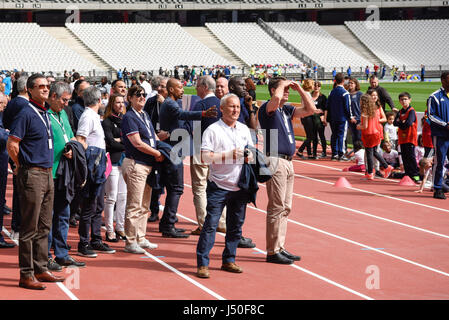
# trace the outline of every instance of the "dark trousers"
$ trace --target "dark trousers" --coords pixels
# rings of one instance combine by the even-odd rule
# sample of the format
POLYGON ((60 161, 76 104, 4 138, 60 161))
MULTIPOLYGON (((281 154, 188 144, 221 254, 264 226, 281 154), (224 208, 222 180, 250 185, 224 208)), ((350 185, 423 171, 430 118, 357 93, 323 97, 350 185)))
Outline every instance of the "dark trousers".
POLYGON ((49 234, 48 241, 48 257, 51 258, 50 250, 53 245, 54 249, 54 253, 56 257, 60 259, 64 259, 68 257, 68 253, 69 249, 67 243, 67 239, 69 227, 70 209, 69 203, 66 199, 65 190, 61 191, 55 191, 53 207, 52 227, 49 234))
POLYGON ((3 240, 3 236, 1 234, 3 226, 4 207, 6 203, 6 199, 5 199, 7 183, 8 169, 8 155, 6 151, 2 151, 0 155, 0 240, 3 240))
POLYGON ((356 128, 358 123, 359 123, 361 122, 359 121, 356 123, 354 123, 348 122, 348 127, 351 133, 352 141, 353 146, 356 141, 361 141, 361 130, 359 130, 356 128))
POLYGON ((323 124, 321 123, 315 122, 314 124, 313 131, 314 139, 313 150, 313 154, 315 155, 317 154, 318 138, 320 140, 322 148, 322 152, 325 153, 327 147, 327 143, 325 135, 325 128, 323 124))
POLYGON ((430 147, 424 147, 425 151, 424 153, 424 157, 427 158, 430 153, 430 151, 433 149, 430 147))
POLYGON ((160 198, 163 193, 163 189, 154 189, 153 187, 151 195, 150 209, 152 215, 158 215, 160 208, 159 210, 160 202, 160 198))
POLYGON ((102 242, 101 230, 102 220, 102 214, 104 207, 104 192, 105 182, 100 187, 100 191, 99 196, 92 195, 88 197, 83 198, 82 207, 80 217, 78 233, 80 238, 79 246, 87 246, 89 243, 89 239, 91 238, 90 244, 95 244, 102 242))
MULTIPOLYGON (((304 140, 302 144, 298 149, 298 153, 302 153, 303 152, 306 147, 308 156, 312 156, 312 146, 311 148, 312 143, 312 141, 315 146, 317 143, 317 139, 316 134, 314 137, 314 124, 313 115, 302 118, 301 119, 301 123, 302 123, 305 130, 306 136, 306 140, 304 140)), ((313 155, 316 155, 316 151, 315 154, 313 155)))
POLYGON ((367 163, 366 167, 369 174, 373 173, 374 163, 374 157, 378 160, 380 164, 384 169, 388 167, 388 164, 382 156, 376 151, 377 146, 375 147, 369 148, 365 148, 366 157, 367 163))
POLYGON ((176 220, 176 215, 179 203, 180 198, 183 193, 184 188, 183 177, 183 162, 177 165, 175 170, 168 170, 164 166, 161 173, 166 190, 166 194, 165 203, 163 214, 159 224, 159 231, 167 231, 174 227, 176 220))
POLYGON ((344 152, 343 150, 344 142, 344 137, 346 125, 346 121, 331 121, 330 124, 332 133, 331 136, 331 140, 332 156, 343 156, 344 152))
POLYGON ((45 171, 20 167, 18 171, 18 189, 20 190, 21 212, 22 223, 20 227, 19 248, 19 262, 20 272, 22 276, 30 277, 35 273, 41 273, 47 271, 48 237, 52 221, 52 212, 54 193, 54 188, 51 168, 45 171))
MULTIPOLYGON (((441 189, 443 186, 444 177, 443 176, 443 169, 444 163, 447 157, 449 159, 448 153, 449 147, 449 140, 443 137, 433 136, 433 142, 435 150, 436 160, 436 164, 434 180, 434 189, 441 189)), ((402 144, 401 149, 402 151, 402 144)))
POLYGON ((197 266, 209 266, 209 254, 215 242, 216 230, 223 210, 226 205, 226 226, 225 247, 222 256, 222 263, 235 262, 236 250, 242 234, 242 228, 245 218, 248 196, 246 192, 238 191, 229 191, 219 188, 214 182, 208 181, 206 193, 207 193, 207 213, 198 242, 196 251, 197 257, 197 266))
POLYGON ((411 178, 416 177, 414 176, 419 176, 419 171, 416 160, 415 153, 415 146, 411 143, 400 144, 400 150, 403 164, 405 173, 407 175, 411 178))

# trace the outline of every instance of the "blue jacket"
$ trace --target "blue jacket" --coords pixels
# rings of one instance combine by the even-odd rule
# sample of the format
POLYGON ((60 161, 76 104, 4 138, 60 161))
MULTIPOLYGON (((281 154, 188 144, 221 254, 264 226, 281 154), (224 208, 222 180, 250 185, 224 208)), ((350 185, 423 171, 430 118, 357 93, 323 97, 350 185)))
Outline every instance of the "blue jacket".
MULTIPOLYGON (((180 128, 186 128, 185 120, 201 120, 202 116, 202 111, 185 111, 179 106, 177 102, 173 100, 169 97, 167 97, 162 105, 161 105, 159 118, 161 130, 167 131, 171 134, 175 129, 180 128)), ((173 146, 179 141, 165 141, 173 146)))
POLYGON ((428 118, 430 121, 431 132, 432 136, 437 136, 444 137, 449 139, 449 131, 447 127, 449 120, 449 99, 448 94, 442 87, 440 89, 431 94, 427 101, 428 114, 428 118))
POLYGON ((331 92, 328 97, 327 102, 326 109, 328 110, 329 118, 331 122, 344 122, 350 120, 351 116, 351 110, 350 105, 351 105, 349 92, 341 86, 336 86, 331 92))
POLYGON ((9 134, 8 133, 5 129, 3 125, 3 121, 2 120, 3 116, 3 112, 1 112, 0 115, 0 155, 5 155, 5 153, 7 158, 8 156, 8 152, 7 154, 6 146, 9 134))
POLYGON ((85 109, 83 98, 77 97, 74 104, 72 106, 73 117, 74 125, 75 128, 74 129, 75 133, 78 128, 78 126, 79 120, 81 116, 85 109))
POLYGON ((106 180, 105 174, 107 162, 106 154, 105 150, 94 146, 90 146, 86 149, 85 153, 87 165, 87 182, 83 189, 83 193, 85 197, 98 196, 100 195, 101 188, 100 187, 106 180))

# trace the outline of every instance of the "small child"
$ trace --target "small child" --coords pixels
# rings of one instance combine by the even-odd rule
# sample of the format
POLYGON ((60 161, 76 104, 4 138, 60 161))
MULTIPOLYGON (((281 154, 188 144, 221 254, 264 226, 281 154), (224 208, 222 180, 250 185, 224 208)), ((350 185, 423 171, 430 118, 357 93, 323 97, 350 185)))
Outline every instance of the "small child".
POLYGON ((417 124, 418 122, 415 110, 411 105, 411 95, 407 92, 403 92, 399 94, 399 101, 403 108, 398 112, 394 121, 394 125, 398 127, 398 143, 400 147, 401 155, 405 173, 407 175, 416 182, 419 182, 419 172, 415 155, 415 147, 417 144, 417 124))
POLYGON ((398 138, 397 131, 397 127, 395 127, 393 123, 395 118, 395 113, 393 112, 387 112, 386 114, 387 122, 384 127, 384 135, 388 142, 390 142, 391 146, 392 149, 397 150, 397 144, 398 138))
POLYGON ((382 156, 389 165, 396 169, 400 167, 399 152, 393 149, 392 148, 391 143, 385 140, 384 140, 381 145, 383 152, 382 151, 382 156))
POLYGON ((383 131, 379 125, 379 116, 376 105, 373 98, 368 94, 364 94, 361 98, 360 104, 361 108, 361 123, 356 128, 362 131, 362 141, 365 148, 367 167, 365 178, 368 180, 374 180, 374 156, 379 162, 383 169, 384 167, 383 177, 385 178, 389 177, 394 168, 388 165, 376 149, 382 139, 383 131))
POLYGON ((424 158, 425 150, 423 144, 423 139, 422 134, 419 134, 417 140, 418 144, 415 149, 415 157, 418 164, 419 164, 420 160, 424 158))
POLYGON ((427 110, 426 110, 422 119, 422 138, 423 146, 425 151, 424 156, 427 157, 434 146, 433 145, 432 137, 431 135, 430 122, 427 115, 427 110))
POLYGON ((354 142, 353 148, 354 156, 356 164, 347 168, 344 168, 343 171, 361 172, 365 172, 366 171, 365 162, 364 164, 365 150, 363 149, 363 145, 362 141, 358 140, 359 141, 354 142))

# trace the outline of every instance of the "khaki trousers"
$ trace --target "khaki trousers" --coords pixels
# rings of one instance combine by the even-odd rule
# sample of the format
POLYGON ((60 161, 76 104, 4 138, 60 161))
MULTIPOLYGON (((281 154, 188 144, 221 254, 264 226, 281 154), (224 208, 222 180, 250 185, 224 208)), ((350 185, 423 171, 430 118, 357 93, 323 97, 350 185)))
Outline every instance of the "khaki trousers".
POLYGON ((269 157, 270 164, 269 166, 270 170, 274 173, 271 179, 266 182, 268 199, 267 214, 266 240, 267 250, 267 255, 272 255, 279 252, 284 249, 287 229, 288 216, 291 210, 294 180, 293 162, 275 157, 269 157))
MULTIPOLYGON (((206 196, 207 181, 209 173, 209 166, 202 164, 195 164, 193 160, 194 159, 191 155, 190 160, 190 169, 192 185, 193 200, 195 208, 196 214, 197 219, 199 227, 202 228, 207 214, 206 208, 207 204, 207 194, 206 196)), ((225 208, 219 220, 218 228, 226 229, 226 208, 225 208)))
POLYGON ((20 167, 17 176, 18 187, 21 204, 21 219, 19 243, 19 259, 20 275, 27 277, 31 277, 34 273, 38 274, 47 271, 48 255, 48 235, 52 225, 52 216, 54 193, 54 184, 51 170, 29 169, 20 167))
POLYGON ((126 238, 126 243, 129 244, 142 242, 145 238, 147 225, 148 211, 151 198, 151 187, 146 183, 147 177, 150 173, 153 167, 137 163, 133 159, 125 158, 122 165, 123 177, 127 186, 127 192, 125 216, 125 224, 124 226, 126 238))

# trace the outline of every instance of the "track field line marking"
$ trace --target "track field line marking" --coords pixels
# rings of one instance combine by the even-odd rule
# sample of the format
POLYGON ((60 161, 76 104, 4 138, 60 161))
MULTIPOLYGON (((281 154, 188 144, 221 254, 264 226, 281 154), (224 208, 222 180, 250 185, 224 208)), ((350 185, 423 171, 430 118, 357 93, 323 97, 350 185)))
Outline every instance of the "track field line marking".
MULTIPOLYGON (((349 189, 378 196, 383 197, 394 200, 407 203, 425 207, 431 209, 445 212, 449 213, 449 210, 420 203, 395 197, 366 190, 352 187, 347 189, 349 189)), ((333 183, 326 181, 306 176, 295 173, 295 176, 315 181, 327 184, 333 185, 333 183)), ((315 164, 297 160, 292 160, 301 163, 329 168, 334 170, 341 171, 341 170, 336 168, 322 165, 315 164)), ((378 178, 385 181, 397 183, 399 182, 388 179, 382 178, 378 178)), ((349 172, 354 174, 358 174, 360 173, 354 172, 349 172)), ((190 164, 184 163, 185 165, 190 166, 190 164)))
MULTIPOLYGON (((306 273, 310 275, 328 283, 339 288, 349 292, 362 298, 368 300, 374 300, 374 299, 361 293, 347 287, 329 279, 323 276, 317 274, 311 271, 293 264, 290 265, 290 266, 306 273)), ((199 224, 194 220, 184 216, 184 215, 178 213, 176 214, 186 220, 195 224, 199 224)), ((252 248, 255 250, 266 255, 266 252, 256 247, 257 248, 252 248)), ((225 236, 225 234, 218 232, 216 233, 222 235, 220 236, 225 236)), ((191 188, 191 186, 187 184, 183 184, 186 186, 190 188, 191 188)))
MULTIPOLYGON (((72 300, 79 300, 79 298, 70 291, 64 284, 60 282, 56 282, 56 285, 72 300)), ((19 245, 17 240, 12 239, 11 236, 10 232, 4 227, 3 226, 3 231, 17 246, 19 245)))
POLYGON ((166 263, 155 256, 146 251, 145 254, 147 256, 160 264, 176 274, 184 279, 188 281, 202 290, 206 292, 214 297, 219 300, 226 300, 226 299, 208 288, 203 285, 195 280, 186 275, 175 268, 166 263))
MULTIPOLYGON (((376 219, 399 225, 405 227, 419 231, 427 233, 444 238, 449 239, 449 235, 439 233, 426 229, 418 227, 401 222, 382 217, 362 211, 355 209, 350 208, 329 202, 322 200, 317 199, 314 197, 307 196, 295 193, 293 195, 298 197, 307 199, 313 201, 345 210, 350 211, 354 213, 370 217, 376 219)), ((265 187, 262 183, 258 185, 265 187)))
MULTIPOLYGON (((398 201, 404 202, 410 204, 421 206, 435 210, 441 211, 449 213, 449 210, 420 203, 395 197, 366 190, 352 187, 348 187, 347 189, 351 189, 352 190, 370 194, 398 201)), ((310 180, 327 184, 333 185, 334 183, 319 179, 306 176, 298 174, 293 174, 297 177, 298 177, 310 180)))
MULTIPOLYGON (((292 161, 299 163, 304 164, 321 167, 337 171, 341 172, 343 171, 339 168, 334 167, 326 165, 316 163, 312 162, 305 161, 293 159, 292 161)), ((378 179, 389 182, 394 183, 398 183, 399 181, 389 179, 378 177, 377 176, 378 179)), ((362 173, 350 171, 348 171, 346 172, 352 174, 362 176, 365 175, 362 173)), ((347 162, 350 163, 350 161, 347 162)))
MULTIPOLYGON (((371 250, 384 255, 389 256, 395 259, 411 264, 430 271, 449 277, 449 273, 427 266, 399 256, 389 253, 361 243, 331 233, 302 223, 296 221, 288 218, 288 222, 298 225, 317 232, 321 233, 340 240, 371 250)), ((249 208, 265 213, 268 213, 264 210, 248 205, 249 208)))

